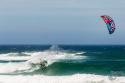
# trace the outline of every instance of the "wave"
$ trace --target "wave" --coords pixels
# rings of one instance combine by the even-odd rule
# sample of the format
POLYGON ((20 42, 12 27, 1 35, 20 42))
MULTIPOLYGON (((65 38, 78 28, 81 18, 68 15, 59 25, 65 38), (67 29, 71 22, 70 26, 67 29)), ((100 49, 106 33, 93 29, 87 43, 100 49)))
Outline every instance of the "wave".
POLYGON ((26 52, 23 52, 19 53, 10 53, 0 54, 0 56, 30 56, 32 52, 30 53, 26 52))
MULTIPOLYGON (((60 62, 64 61, 64 62, 68 60, 73 60, 77 61, 78 60, 85 59, 86 57, 87 56, 80 55, 76 53, 71 53, 64 51, 58 49, 58 52, 54 47, 52 48, 50 49, 52 50, 48 50, 40 52, 30 52, 14 53, 0 54, 0 61, 8 61, 8 63, 0 63, 0 74, 6 73, 10 73, 25 72, 29 72, 40 69, 41 64, 44 64, 45 68, 46 67, 56 62, 60 62), (22 62, 13 62, 11 61, 24 61, 22 62), (47 63, 44 62, 46 61, 47 63)), ((56 45, 56 49, 58 48, 56 45)))
POLYGON ((87 52, 78 52, 74 54, 81 55, 82 55, 86 53, 87 52))
POLYGON ((0 61, 25 61, 30 59, 30 57, 28 56, 0 56, 0 61))
POLYGON ((23 52, 21 53, 12 53, 0 54, 0 61, 25 61, 30 59, 30 54, 32 53, 23 52))
POLYGON ((28 72, 32 72, 41 68, 41 65, 33 65, 26 62, 17 62, 19 63, 15 62, 10 62, 6 63, 0 63, 0 75, 5 74, 16 74, 28 72))
POLYGON ((65 76, 53 76, 37 75, 27 75, 29 76, 22 75, 18 75, 14 76, 8 75, 4 76, 6 75, 0 75, 0 82, 3 83, 125 83, 125 77, 122 76, 120 77, 104 76, 100 75, 88 74, 73 74, 75 75, 65 76))

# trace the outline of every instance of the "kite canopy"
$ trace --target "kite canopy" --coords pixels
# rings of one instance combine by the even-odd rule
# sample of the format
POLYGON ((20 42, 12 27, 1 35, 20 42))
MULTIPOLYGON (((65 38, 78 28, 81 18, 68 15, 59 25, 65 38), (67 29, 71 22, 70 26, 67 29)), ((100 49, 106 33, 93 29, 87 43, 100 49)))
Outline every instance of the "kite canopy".
POLYGON ((113 20, 110 16, 106 15, 102 15, 101 18, 103 19, 107 26, 109 33, 110 34, 114 33, 115 29, 115 24, 113 20))

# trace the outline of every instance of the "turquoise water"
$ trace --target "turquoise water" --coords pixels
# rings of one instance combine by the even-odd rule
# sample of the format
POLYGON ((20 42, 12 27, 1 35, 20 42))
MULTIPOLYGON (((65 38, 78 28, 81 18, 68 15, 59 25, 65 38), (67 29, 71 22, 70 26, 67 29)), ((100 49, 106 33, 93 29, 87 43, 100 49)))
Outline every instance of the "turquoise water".
MULTIPOLYGON (((56 61, 52 64, 48 66, 45 68, 39 68, 39 69, 29 73, 30 72, 24 72, 27 74, 37 74, 54 75, 69 75, 77 73, 97 74, 108 75, 108 74, 112 74, 112 72, 118 72, 122 75, 125 75, 125 46, 83 46, 71 45, 73 46, 68 45, 64 46, 65 45, 61 45, 57 47, 62 49, 58 50, 57 49, 57 48, 51 51, 55 51, 56 51, 64 53, 68 55, 69 54, 74 54, 74 56, 84 56, 84 58, 80 59, 79 58, 77 59, 70 60, 69 58, 67 61, 66 55, 65 59, 56 61), (51 74, 50 72, 51 70, 51 74)), ((8 56, 18 57, 23 56, 30 56, 34 53, 41 52, 43 52, 50 49, 51 46, 47 45, 41 46, 43 45, 22 45, 18 46, 18 45, 9 46, 5 45, 7 46, 0 46, 0 51, 1 55, 0 56, 6 55, 7 58, 6 59, 8 58, 8 56)), ((6 64, 12 62, 10 63, 14 63, 25 62, 26 60, 0 60, 0 63, 2 63, 6 64)), ((47 51, 48 55, 51 55, 51 53, 49 54, 50 51, 47 51)), ((54 55, 51 56, 55 57, 54 55)), ((25 73, 23 72, 22 72, 23 74, 25 73)), ((43 55, 38 55, 41 56, 43 55)), ((60 56, 59 54, 58 56, 60 56)))
MULTIPOLYGON (((4 46, 0 46, 0 76, 2 77, 7 76, 11 77, 12 76, 19 76, 21 75, 22 77, 27 76, 38 76, 38 77, 42 76, 59 76, 57 77, 64 76, 69 76, 71 77, 78 74, 82 77, 79 77, 79 78, 85 77, 89 75, 92 77, 96 75, 103 76, 124 77, 125 75, 125 46, 101 46, 102 45, 97 46, 93 45, 94 46, 74 45, 58 45, 60 46, 42 45, 8 45, 4 46), (44 65, 46 66, 41 66, 40 62, 42 62, 44 61, 48 62, 44 65)), ((101 79, 106 77, 99 77, 101 79)), ((80 80, 80 82, 82 81, 84 80, 80 80)), ((47 78, 45 77, 47 79, 49 78, 47 77, 47 78)), ((53 78, 54 80, 56 79, 54 78, 53 78)), ((106 80, 104 79, 103 79, 104 81, 106 80)))

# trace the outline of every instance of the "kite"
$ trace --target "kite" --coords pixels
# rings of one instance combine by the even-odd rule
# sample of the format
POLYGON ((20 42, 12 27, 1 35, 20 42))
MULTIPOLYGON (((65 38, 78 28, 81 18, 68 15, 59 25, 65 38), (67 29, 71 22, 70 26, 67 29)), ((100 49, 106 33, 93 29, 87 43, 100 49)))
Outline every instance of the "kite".
POLYGON ((106 15, 102 15, 101 18, 103 19, 107 26, 109 33, 110 34, 114 33, 114 32, 116 28, 115 29, 115 24, 113 20, 110 16, 106 15))

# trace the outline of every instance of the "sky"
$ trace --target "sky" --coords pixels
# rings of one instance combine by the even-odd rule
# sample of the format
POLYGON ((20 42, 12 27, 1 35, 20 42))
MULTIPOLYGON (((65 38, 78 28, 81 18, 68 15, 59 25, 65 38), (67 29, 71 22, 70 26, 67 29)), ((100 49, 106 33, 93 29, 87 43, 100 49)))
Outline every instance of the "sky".
POLYGON ((0 44, 81 44, 85 45, 98 44, 125 44, 125 15, 125 0, 0 0, 0 44), (116 32, 111 35, 108 34, 108 31, 106 26, 102 19, 99 17, 102 15, 107 15, 111 16, 114 20, 116 25, 116 32))

